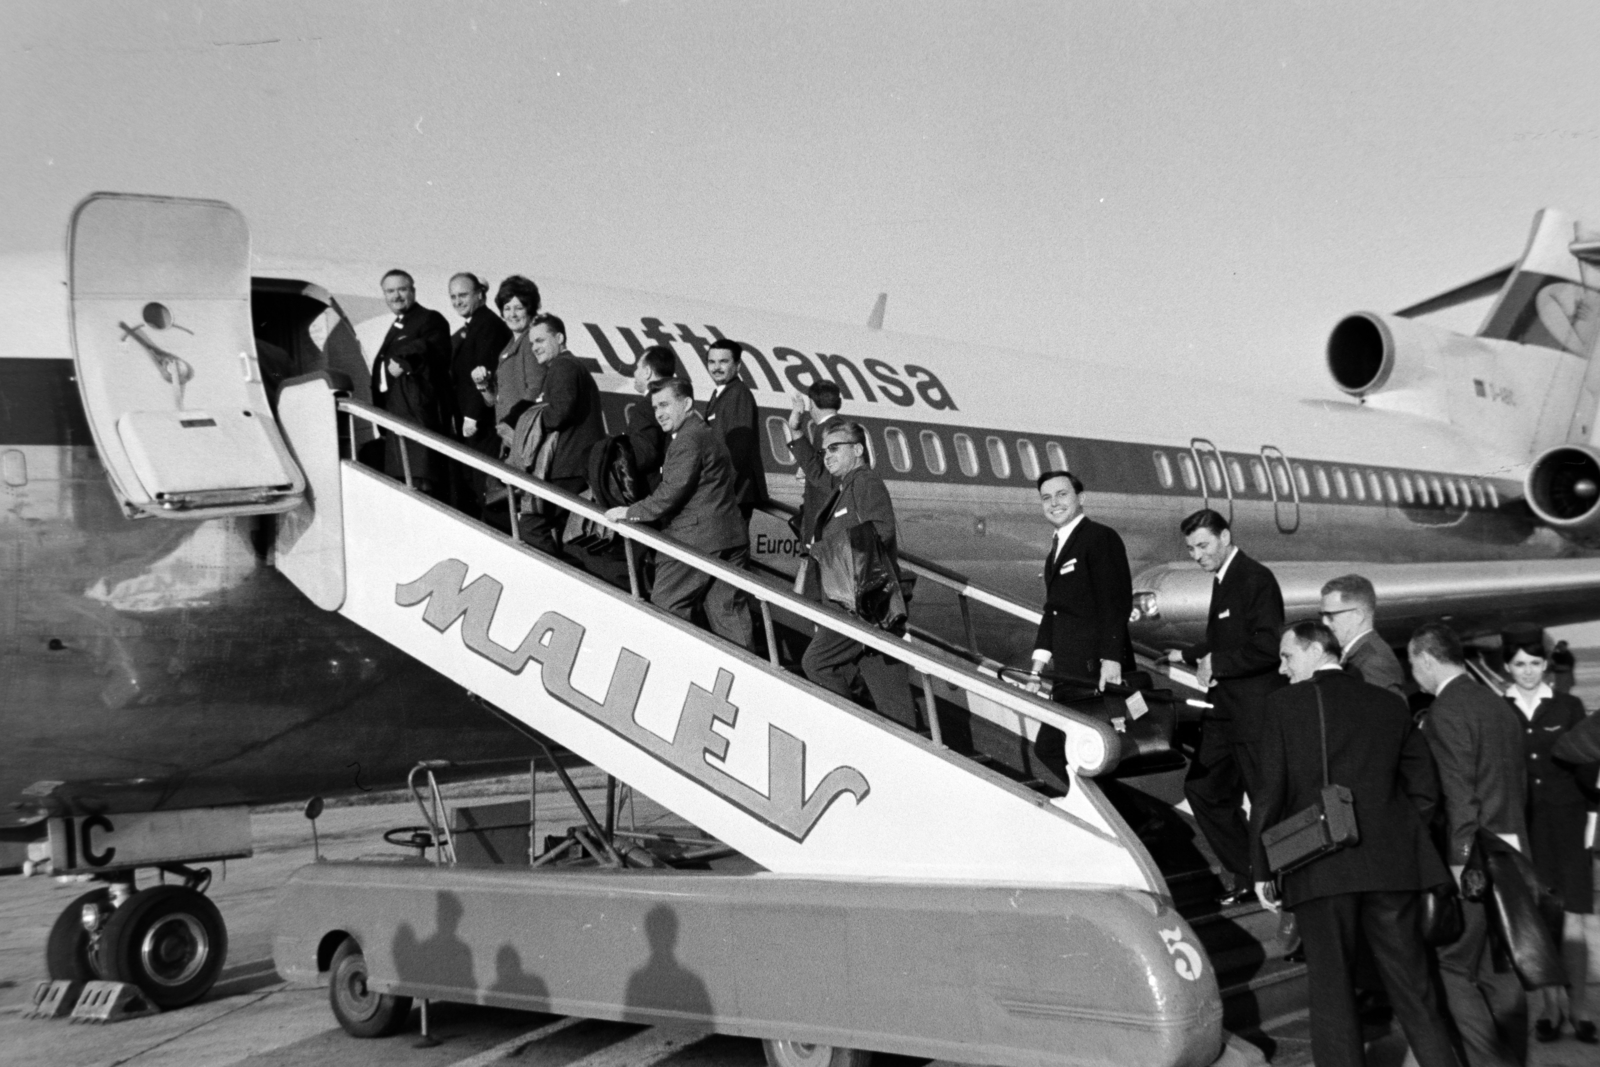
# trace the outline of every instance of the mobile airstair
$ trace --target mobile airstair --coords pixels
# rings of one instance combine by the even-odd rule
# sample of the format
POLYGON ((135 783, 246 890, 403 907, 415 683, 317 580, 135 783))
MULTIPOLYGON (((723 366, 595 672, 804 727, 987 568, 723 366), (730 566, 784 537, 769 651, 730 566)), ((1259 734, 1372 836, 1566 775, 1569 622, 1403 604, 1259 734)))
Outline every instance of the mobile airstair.
POLYGON ((248 238, 236 211, 214 202, 94 196, 77 209, 71 243, 74 346, 85 405, 103 463, 128 514, 185 519, 274 514, 274 565, 319 607, 340 613, 471 691, 513 722, 629 784, 749 862, 735 871, 610 864, 477 867, 446 863, 315 863, 294 875, 281 897, 274 958, 285 976, 328 975, 346 1029, 369 1034, 388 1030, 404 997, 458 1001, 642 1023, 676 1023, 764 1039, 796 1064, 859 1049, 1003 1065, 1205 1065, 1222 1055, 1224 1002, 1217 969, 1262 959, 1262 940, 1228 916, 1196 916, 1106 791, 1132 736, 1117 720, 1047 703, 1003 681, 994 665, 927 640, 904 641, 794 595, 785 585, 699 555, 645 527, 608 524, 596 507, 345 396, 327 374, 289 381, 269 400, 249 341, 248 238), (620 539, 631 576, 640 552, 680 559, 746 592, 760 608, 770 659, 733 646, 568 563, 547 556, 422 494, 353 460, 375 428, 506 482, 518 497, 558 504, 620 539), (783 668, 775 636, 779 618, 839 630, 910 668, 926 720, 910 728, 831 695, 783 668), (1061 739, 1050 783, 970 740, 991 727, 1021 744, 1046 729, 1061 739), (958 741, 945 735, 961 716, 989 724, 958 741))

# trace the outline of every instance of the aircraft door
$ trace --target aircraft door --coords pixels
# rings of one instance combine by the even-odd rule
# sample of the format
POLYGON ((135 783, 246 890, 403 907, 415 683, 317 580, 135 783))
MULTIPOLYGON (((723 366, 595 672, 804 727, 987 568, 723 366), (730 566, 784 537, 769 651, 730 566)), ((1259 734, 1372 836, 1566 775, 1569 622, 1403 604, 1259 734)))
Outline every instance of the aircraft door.
POLYGON ((1224 467, 1222 455, 1215 445, 1206 439, 1194 438, 1191 442, 1191 452, 1198 469, 1204 507, 1212 508, 1222 514, 1231 526, 1233 522, 1233 487, 1224 467))
POLYGON ((287 511, 304 499, 306 481, 287 450, 271 411, 252 336, 249 234, 242 215, 222 202, 95 193, 74 210, 69 235, 69 278, 71 333, 78 385, 100 458, 127 514, 191 519, 287 511))
POLYGON ((1269 445, 1262 448, 1260 453, 1267 470, 1269 487, 1273 497, 1276 524, 1281 533, 1290 534, 1296 531, 1300 522, 1299 505, 1299 490, 1287 459, 1280 449, 1269 445))

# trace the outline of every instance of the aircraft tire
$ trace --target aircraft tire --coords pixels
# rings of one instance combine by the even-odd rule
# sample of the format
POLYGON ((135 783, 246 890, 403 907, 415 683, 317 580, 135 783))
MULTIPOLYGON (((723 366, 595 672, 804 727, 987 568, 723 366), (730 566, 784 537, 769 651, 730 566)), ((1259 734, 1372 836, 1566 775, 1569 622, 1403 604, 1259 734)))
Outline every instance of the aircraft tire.
POLYGON ((763 1039, 762 1044, 764 1056, 768 1067, 868 1067, 872 1057, 871 1051, 785 1040, 763 1039))
POLYGON ((101 955, 108 978, 136 985, 154 1005, 166 1011, 196 1002, 211 989, 220 973, 227 951, 227 935, 223 919, 215 904, 201 893, 181 886, 156 886, 139 891, 113 912, 102 933, 101 955))
POLYGON ((51 980, 92 981, 102 978, 90 954, 91 939, 88 931, 83 928, 81 918, 83 906, 92 903, 104 907, 109 905, 110 896, 108 887, 101 887, 78 896, 57 917, 49 933, 46 948, 47 973, 51 980))
POLYGON ((390 1036, 405 1028, 413 998, 372 992, 367 986, 367 969, 361 948, 353 938, 347 938, 336 950, 329 968, 329 1001, 332 1012, 341 1027, 353 1037, 370 1038, 390 1036))

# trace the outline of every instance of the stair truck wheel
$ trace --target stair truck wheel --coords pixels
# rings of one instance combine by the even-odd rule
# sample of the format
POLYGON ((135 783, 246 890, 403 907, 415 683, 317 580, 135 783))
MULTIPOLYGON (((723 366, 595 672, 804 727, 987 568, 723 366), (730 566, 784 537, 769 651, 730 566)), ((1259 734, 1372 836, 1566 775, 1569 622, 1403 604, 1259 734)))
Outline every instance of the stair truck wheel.
POLYGON ((354 939, 346 938, 336 951, 330 965, 329 1001, 332 1012, 341 1027, 351 1036, 365 1038, 389 1036, 400 1031, 406 1023, 412 1003, 411 997, 377 993, 369 989, 367 983, 368 973, 361 947, 354 939))
POLYGON ((767 1067, 868 1067, 872 1057, 871 1051, 794 1041, 763 1039, 762 1045, 767 1067))
POLYGON ((46 948, 47 973, 51 980, 92 981, 103 977, 96 968, 90 954, 91 937, 82 924, 82 914, 84 906, 92 904, 104 909, 109 907, 110 895, 108 887, 101 887, 78 896, 58 916, 49 933, 46 948))
POLYGON ((100 956, 106 978, 136 985, 153 1004, 164 1010, 182 1007, 199 1000, 212 988, 220 972, 228 949, 225 925, 216 905, 201 893, 183 886, 154 886, 137 892, 113 912, 102 933, 100 956))

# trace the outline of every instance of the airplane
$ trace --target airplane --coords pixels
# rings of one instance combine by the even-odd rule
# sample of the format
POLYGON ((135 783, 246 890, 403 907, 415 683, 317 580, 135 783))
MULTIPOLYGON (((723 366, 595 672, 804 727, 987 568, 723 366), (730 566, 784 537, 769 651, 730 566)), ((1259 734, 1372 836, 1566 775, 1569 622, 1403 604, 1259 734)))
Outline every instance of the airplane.
MULTIPOLYGON (((1308 399, 1151 367, 1005 350, 886 331, 882 299, 863 328, 561 281, 520 263, 498 264, 494 277, 528 272, 566 324, 568 347, 597 376, 611 432, 624 427, 637 354, 650 343, 670 346, 702 397, 711 384, 702 360, 711 341, 732 337, 744 347, 743 372, 761 407, 763 456, 775 500, 799 502, 781 426, 792 394, 823 378, 836 382, 894 496, 902 545, 1015 602, 1035 602, 1048 531, 1032 483, 1042 469, 1071 468, 1087 482, 1089 511, 1123 533, 1135 569, 1135 639, 1151 649, 1189 641, 1204 628, 1211 579, 1184 559, 1178 520, 1203 505, 1223 512, 1242 546, 1277 572, 1291 616, 1313 612, 1324 579, 1358 569, 1377 585, 1384 635, 1397 640, 1419 619, 1446 615, 1470 635, 1524 619, 1550 625, 1600 618, 1600 450, 1594 445, 1600 374, 1595 358, 1600 242, 1564 213, 1543 210, 1517 263, 1396 313, 1355 312, 1329 334, 1326 366, 1342 399, 1308 399), (1428 327, 1418 316, 1490 295, 1494 304, 1474 336, 1428 327)), ((46 947, 53 977, 92 977, 91 930, 114 925, 137 865, 182 877, 190 910, 173 920, 184 1003, 210 988, 227 942, 222 916, 195 903, 208 876, 194 864, 249 853, 247 805, 395 786, 424 757, 526 766, 532 744, 452 683, 311 603, 275 567, 273 506, 196 521, 169 521, 127 505, 127 478, 95 444, 114 429, 94 414, 117 387, 81 372, 89 354, 156 366, 174 389, 185 382, 163 339, 193 329, 152 298, 142 319, 90 337, 84 276, 105 292, 156 292, 178 241, 153 226, 134 247, 0 258, 0 298, 9 327, 0 343, 0 560, 0 722, 10 743, 0 766, 0 840, 49 840, 62 868, 108 871, 104 883, 64 909, 46 947)), ((385 264, 255 258, 247 280, 253 335, 239 337, 241 375, 267 420, 276 382, 317 370, 342 374, 365 401, 370 360, 392 317, 378 295, 385 264)), ((800 549, 779 520, 758 515, 753 556, 776 569, 792 568, 800 549)), ((924 626, 953 633, 962 627, 955 599, 932 588, 915 607, 924 626)), ((982 627, 1000 659, 1025 656, 1032 634, 1006 616, 982 627)), ((408 265, 423 303, 442 307, 454 264, 408 265)))

